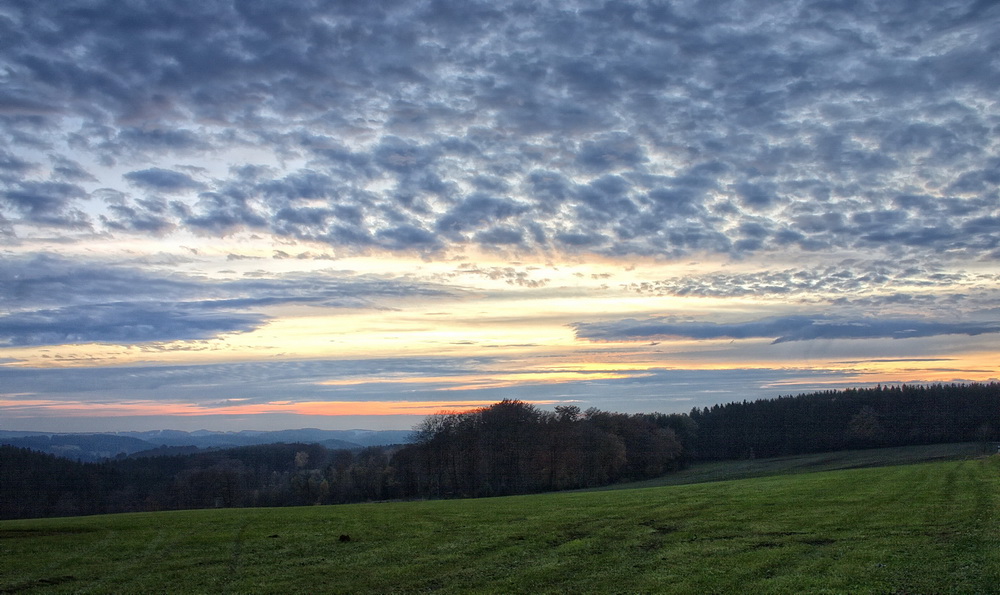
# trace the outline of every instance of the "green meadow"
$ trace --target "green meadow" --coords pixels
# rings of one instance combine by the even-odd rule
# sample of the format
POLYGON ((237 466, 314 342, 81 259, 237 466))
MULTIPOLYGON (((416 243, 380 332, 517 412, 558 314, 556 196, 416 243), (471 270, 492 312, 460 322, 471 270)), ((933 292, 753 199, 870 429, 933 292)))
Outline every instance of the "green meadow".
POLYGON ((861 594, 1000 593, 1000 456, 959 460, 769 476, 681 485, 470 500, 426 501, 296 508, 203 510, 0 522, 0 593, 857 593, 861 594))

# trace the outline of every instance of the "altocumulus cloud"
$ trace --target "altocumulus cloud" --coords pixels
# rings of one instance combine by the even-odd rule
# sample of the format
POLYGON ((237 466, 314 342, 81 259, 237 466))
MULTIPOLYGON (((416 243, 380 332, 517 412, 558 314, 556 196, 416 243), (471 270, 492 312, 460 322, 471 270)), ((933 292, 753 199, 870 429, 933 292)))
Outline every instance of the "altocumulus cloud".
POLYGON ((227 235, 243 231, 325 243, 341 251, 384 250, 432 255, 469 246, 518 251, 681 256, 707 252, 739 257, 774 251, 860 250, 930 259, 945 253, 964 258, 997 258, 1000 152, 995 132, 1000 69, 995 59, 1000 8, 993 2, 890 0, 876 3, 754 2, 518 2, 343 3, 318 0, 123 2, 110 1, 14 2, 0 8, 4 84, 0 94, 0 225, 6 238, 32 231, 227 235), (102 211, 84 207, 98 189, 122 193, 102 211))
POLYGON ((130 172, 124 175, 125 179, 134 184, 163 192, 181 192, 201 188, 202 184, 196 181, 186 174, 171 170, 156 168, 130 172))
MULTIPOLYGON (((262 328, 287 311, 316 308, 390 308, 410 300, 451 302, 472 295, 449 283, 484 281, 531 297, 574 294, 568 263, 616 267, 589 296, 666 297, 643 309, 562 314, 582 341, 656 341, 658 337, 786 342, 852 340, 973 335, 996 335, 1000 249, 1000 102, 1000 3, 978 0, 889 0, 865 3, 798 0, 633 2, 624 0, 383 2, 183 0, 156 2, 6 0, 0 11, 0 346, 101 342, 137 345, 140 350, 174 349, 160 342, 218 338, 262 328), (385 272, 386 254, 427 266, 393 275, 327 270, 289 258, 310 253, 385 272), (637 311, 661 313, 660 304, 697 302, 717 318, 641 318, 637 311), (739 319, 710 305, 740 299, 739 319), (160 257, 130 251, 149 248, 171 253, 160 257)), ((353 362, 342 368, 280 365, 143 370, 137 387, 217 375, 248 391, 254 378, 261 398, 282 379, 308 384, 313 395, 342 394, 346 388, 318 383, 377 365, 353 362)), ((705 375, 679 376, 671 370, 619 380, 615 391, 582 382, 573 389, 618 395, 622 385, 653 399, 655 382, 704 385, 705 375)), ((106 387, 110 372, 63 372, 61 383, 106 387)), ((884 341, 908 355, 917 341, 884 341)), ((735 372, 722 382, 737 388, 748 372, 735 372)), ((371 374, 392 374, 401 360, 371 374)), ((34 370, 30 382, 43 382, 47 372, 34 370)), ((430 374, 449 372, 420 361, 430 374)))

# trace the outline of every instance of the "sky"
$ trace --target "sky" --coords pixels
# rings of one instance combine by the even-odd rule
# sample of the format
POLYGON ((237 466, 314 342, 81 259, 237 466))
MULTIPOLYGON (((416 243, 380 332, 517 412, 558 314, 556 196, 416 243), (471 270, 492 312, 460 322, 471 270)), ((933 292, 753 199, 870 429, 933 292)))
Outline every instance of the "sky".
POLYGON ((0 430, 95 431, 162 429, 411 428, 426 415, 520 398, 546 410, 562 404, 624 412, 685 412, 714 404, 876 384, 991 381, 1000 375, 1000 4, 989 0, 902 0, 595 2, 584 1, 62 0, 0 0, 0 430))

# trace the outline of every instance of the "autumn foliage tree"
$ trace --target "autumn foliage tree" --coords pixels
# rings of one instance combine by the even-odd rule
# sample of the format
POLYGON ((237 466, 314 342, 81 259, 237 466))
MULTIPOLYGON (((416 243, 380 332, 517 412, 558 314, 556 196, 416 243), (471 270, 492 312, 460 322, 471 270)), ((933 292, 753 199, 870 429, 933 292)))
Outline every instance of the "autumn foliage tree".
POLYGON ((427 417, 416 429, 416 441, 396 454, 397 471, 405 475, 404 483, 424 496, 444 497, 505 495, 601 485, 624 479, 640 479, 660 475, 681 465, 683 449, 668 421, 670 416, 629 415, 591 410, 584 412, 573 406, 557 407, 554 412, 542 411, 530 404, 516 400, 505 400, 490 406, 463 413, 446 413, 427 417))

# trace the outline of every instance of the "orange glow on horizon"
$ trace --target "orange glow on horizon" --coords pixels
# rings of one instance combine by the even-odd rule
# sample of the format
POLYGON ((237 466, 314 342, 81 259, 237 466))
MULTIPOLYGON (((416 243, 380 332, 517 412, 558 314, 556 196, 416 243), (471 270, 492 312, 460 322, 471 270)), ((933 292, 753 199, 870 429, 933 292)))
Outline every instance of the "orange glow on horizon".
MULTIPOLYGON (((210 406, 188 403, 171 403, 151 401, 126 401, 115 403, 90 403, 82 401, 30 400, 6 400, 0 401, 0 408, 8 418, 57 416, 100 417, 145 416, 158 415, 185 417, 220 415, 233 415, 286 414, 320 416, 362 416, 405 415, 426 416, 443 412, 463 412, 494 405, 496 400, 422 401, 307 401, 302 402, 274 401, 265 403, 210 406)), ((523 402, 536 405, 558 404, 571 401, 563 400, 523 400, 523 402)))

